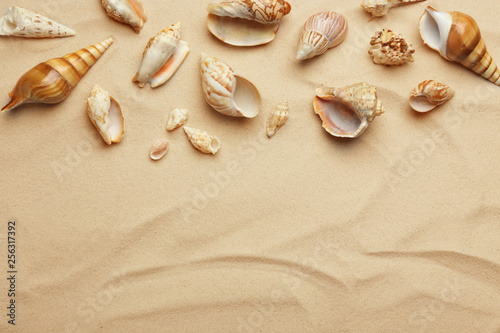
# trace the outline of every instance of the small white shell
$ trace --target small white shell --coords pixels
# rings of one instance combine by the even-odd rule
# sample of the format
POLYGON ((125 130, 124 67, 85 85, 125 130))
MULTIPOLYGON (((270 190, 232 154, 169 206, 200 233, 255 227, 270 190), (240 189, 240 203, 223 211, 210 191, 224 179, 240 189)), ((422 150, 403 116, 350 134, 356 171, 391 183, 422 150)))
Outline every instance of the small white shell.
POLYGON ((150 149, 149 154, 151 159, 155 161, 159 160, 160 159, 168 152, 169 148, 170 145, 168 141, 163 139, 161 139, 156 141, 150 149))
POLYGON ((372 14, 372 19, 376 17, 381 17, 387 15, 391 8, 403 5, 419 2, 425 1, 427 0, 363 0, 362 7, 368 12, 372 14))
POLYGON ((108 144, 120 142, 121 139, 124 133, 124 120, 120 106, 118 102, 99 86, 96 83, 92 88, 90 96, 87 101, 87 112, 90 119, 101 135, 104 141, 108 144))
POLYGON ((147 14, 144 6, 141 0, 102 0, 102 5, 106 11, 108 15, 119 22, 131 25, 137 33, 139 33, 147 19, 147 14))
POLYGON ((216 136, 212 136, 200 130, 184 126, 183 128, 186 134, 188 139, 195 148, 202 152, 207 154, 211 154, 215 155, 220 147, 220 140, 216 136))
POLYGON ((427 80, 420 83, 414 90, 410 98, 410 105, 415 111, 420 112, 427 112, 432 110, 436 107, 443 104, 453 97, 455 93, 451 88, 441 83, 437 82, 433 80, 427 80))
POLYGON ((187 120, 188 113, 188 109, 177 109, 179 108, 172 110, 169 116, 166 128, 167 131, 172 131, 185 124, 187 120))
POLYGON ((6 14, 0 18, 0 36, 13 36, 29 38, 46 38, 74 36, 75 32, 71 29, 57 22, 30 10, 16 6, 8 7, 6 14))
POLYGON ((277 106, 275 110, 271 113, 267 121, 266 126, 266 134, 270 139, 282 125, 286 122, 289 117, 289 113, 288 102, 284 101, 277 106))
POLYGON ((402 65, 408 62, 414 62, 413 55, 415 51, 412 47, 412 45, 407 42, 401 34, 396 34, 391 30, 384 29, 376 32, 375 36, 372 37, 370 42, 371 48, 368 53, 373 57, 373 63, 390 66, 397 66, 402 65))

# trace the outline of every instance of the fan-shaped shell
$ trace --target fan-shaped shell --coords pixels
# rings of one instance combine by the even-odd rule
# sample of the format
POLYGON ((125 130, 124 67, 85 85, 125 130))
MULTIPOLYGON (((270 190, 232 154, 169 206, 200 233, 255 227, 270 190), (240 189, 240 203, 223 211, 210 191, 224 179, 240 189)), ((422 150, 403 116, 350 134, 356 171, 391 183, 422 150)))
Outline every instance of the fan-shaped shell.
POLYGON ((421 112, 426 112, 430 111, 436 107, 443 104, 453 97, 455 93, 451 88, 441 83, 437 82, 433 80, 427 80, 420 83, 414 90, 411 95, 410 100, 410 104, 412 108, 416 111, 421 112))
POLYGON ((147 19, 147 15, 146 10, 141 0, 102 0, 102 5, 106 11, 109 16, 121 23, 128 24, 133 27, 136 32, 139 33, 147 19))

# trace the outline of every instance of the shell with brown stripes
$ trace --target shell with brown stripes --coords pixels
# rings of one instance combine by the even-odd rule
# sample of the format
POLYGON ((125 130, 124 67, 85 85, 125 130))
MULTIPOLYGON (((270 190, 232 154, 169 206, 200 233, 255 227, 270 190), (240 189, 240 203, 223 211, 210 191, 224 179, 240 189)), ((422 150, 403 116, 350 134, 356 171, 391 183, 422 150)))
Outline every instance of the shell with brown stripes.
POLYGON ((429 47, 437 51, 446 59, 451 61, 458 62, 482 76, 495 84, 500 86, 500 71, 489 53, 483 40, 478 26, 475 20, 470 16, 460 12, 440 12, 429 6, 426 9, 420 20, 420 33, 423 40, 429 47))
POLYGON ((63 101, 69 94, 74 86, 78 83, 81 78, 113 42, 112 37, 105 40, 61 57, 48 60, 39 64, 24 74, 18 81, 11 93, 9 93, 10 101, 7 105, 2 108, 2 111, 8 111, 26 103, 41 103, 54 104, 63 101))

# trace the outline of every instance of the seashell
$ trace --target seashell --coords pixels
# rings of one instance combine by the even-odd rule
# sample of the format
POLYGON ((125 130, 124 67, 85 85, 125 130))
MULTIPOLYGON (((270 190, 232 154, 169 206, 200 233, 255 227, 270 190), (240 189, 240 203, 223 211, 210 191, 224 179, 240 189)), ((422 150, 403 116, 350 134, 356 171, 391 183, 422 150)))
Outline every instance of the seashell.
POLYGON ((423 40, 429 47, 437 51, 446 59, 451 61, 458 62, 497 85, 500 85, 500 72, 496 64, 487 50, 476 21, 470 16, 459 12, 440 12, 428 6, 420 20, 420 33, 423 40))
POLYGON ((451 88, 441 83, 437 82, 433 80, 427 80, 420 83, 414 90, 410 98, 410 105, 415 111, 422 112, 426 112, 430 111, 436 107, 443 104, 453 97, 455 93, 451 88))
POLYGON ((60 58, 55 58, 39 64, 24 74, 18 81, 11 93, 9 93, 10 101, 7 105, 2 108, 2 111, 7 111, 25 103, 33 103, 37 102, 41 103, 54 104, 63 101, 69 94, 74 86, 78 83, 81 78, 113 42, 113 38, 109 38, 104 41, 100 42, 66 55, 60 58))
POLYGON ((119 103, 99 86, 96 83, 92 88, 90 96, 87 101, 87 113, 90 119, 99 132, 105 142, 109 145, 120 141, 124 133, 124 118, 119 103))
POLYGON ((372 17, 370 21, 376 17, 381 17, 387 15, 390 9, 394 7, 418 2, 427 1, 425 0, 363 0, 362 7, 368 12, 372 14, 372 17))
POLYGON ((271 113, 267 121, 266 126, 266 132, 268 137, 271 138, 282 125, 286 122, 289 117, 289 113, 288 102, 284 101, 277 106, 275 110, 271 113))
POLYGON ((201 64, 202 86, 205 99, 209 105, 217 111, 223 114, 236 117, 254 118, 260 111, 261 105, 261 97, 257 89, 251 82, 240 76, 234 74, 233 69, 219 60, 202 53, 201 56, 201 64))
POLYGON ((297 60, 305 60, 324 53, 329 49, 337 46, 344 41, 347 36, 348 28, 347 21, 344 15, 329 11, 320 12, 310 17, 306 22, 304 26, 304 31, 299 41, 297 56, 297 60))
POLYGON ((168 152, 169 148, 170 145, 168 141, 163 139, 161 139, 156 141, 150 149, 149 154, 151 159, 155 161, 159 160, 168 152))
POLYGON ((375 117, 384 113, 385 111, 377 95, 376 87, 363 83, 360 83, 342 88, 318 88, 316 91, 316 96, 313 103, 315 112, 322 118, 324 129, 333 136, 340 137, 355 138, 362 134, 369 124, 375 117))
POLYGON ((0 18, 0 36, 12 36, 30 38, 49 38, 75 36, 75 31, 57 22, 30 10, 16 6, 8 7, 6 14, 0 18))
POLYGON ((169 116, 166 128, 167 131, 172 131, 185 124, 187 120, 188 113, 188 109, 179 109, 177 108, 172 111, 169 116))
POLYGON ((189 140, 194 147, 202 152, 207 154, 211 154, 215 155, 220 147, 220 140, 215 136, 211 136, 205 132, 200 130, 184 126, 183 128, 189 140))
POLYGON ((382 31, 378 31, 371 39, 370 45, 372 46, 368 53, 372 56, 374 64, 381 64, 391 66, 397 66, 405 64, 407 62, 413 62, 414 60, 412 55, 415 51, 411 44, 407 43, 401 34, 396 34, 391 30, 382 29, 382 31))
POLYGON ((135 29, 136 33, 139 33, 147 19, 147 14, 144 6, 141 0, 102 0, 102 5, 106 11, 109 16, 119 22, 131 25, 135 29))
POLYGON ((187 42, 180 40, 180 33, 181 23, 179 22, 163 30, 154 37, 150 39, 144 51, 141 66, 139 70, 134 77, 132 81, 137 83, 139 87, 143 88, 146 82, 150 82, 152 88, 157 87, 167 82, 177 70, 183 62, 190 50, 187 42))
POLYGON ((235 0, 209 4, 207 10, 209 13, 207 17, 207 26, 210 32, 220 40, 228 44, 238 46, 252 46, 264 44, 271 42, 275 37, 280 25, 280 20, 291 11, 291 6, 286 0, 235 0))

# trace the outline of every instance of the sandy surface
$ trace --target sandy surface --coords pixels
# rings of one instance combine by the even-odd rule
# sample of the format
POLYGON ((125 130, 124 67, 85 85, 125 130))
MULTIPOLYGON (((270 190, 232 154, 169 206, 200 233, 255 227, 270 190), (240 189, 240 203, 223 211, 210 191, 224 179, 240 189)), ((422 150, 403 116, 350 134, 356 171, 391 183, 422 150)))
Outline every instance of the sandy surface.
POLYGON ((108 17, 98 1, 49 1, 19 0, 15 4, 40 12, 76 30, 76 37, 48 40, 0 38, 1 103, 8 103, 7 94, 22 74, 41 61, 60 56, 112 36, 116 41, 91 69, 64 102, 56 105, 29 105, 0 115, 1 157, 1 308, 7 308, 7 222, 14 219, 17 224, 16 328, 2 315, 0 332, 500 332, 500 151, 494 146, 500 139, 500 88, 459 65, 446 61, 422 43, 417 22, 427 4, 441 10, 466 12, 476 18, 492 56, 500 61, 500 37, 497 1, 434 0, 395 9, 386 17, 371 21, 356 1, 291 1, 293 10, 283 21, 277 38, 269 45, 253 48, 235 48, 217 41, 205 28, 206 1, 144 1, 150 17, 140 34, 108 17), (324 85, 338 87, 364 81, 377 86, 386 111, 357 140, 339 140, 326 133, 312 107, 315 88, 324 85), (234 119, 214 112, 203 99, 198 63, 201 51, 218 57, 257 85, 263 97, 263 110, 254 120, 234 119), (191 52, 175 76, 164 87, 140 89, 131 82, 148 39, 179 19, 183 22, 182 38, 190 43, 191 52), (344 44, 311 61, 299 63, 295 60, 296 44, 306 18, 321 10, 336 10, 346 15, 351 28, 344 44), (107 147, 87 117, 85 103, 94 82, 99 84, 121 103, 127 131, 121 143, 107 147), (381 27, 403 33, 416 49, 415 62, 395 69, 374 65, 367 53, 370 37, 381 27), (181 129, 167 134, 164 128, 168 112, 177 107, 190 109, 188 124, 218 136, 223 144, 217 156, 203 155, 191 146, 181 129), (406 102, 412 89, 424 79, 435 79, 453 87, 457 94, 450 102, 428 114, 416 115, 406 102), (263 128, 270 111, 285 98, 289 101, 291 118, 270 141, 263 128), (172 148, 160 162, 152 162, 148 155, 148 148, 159 138, 169 139, 172 148))

